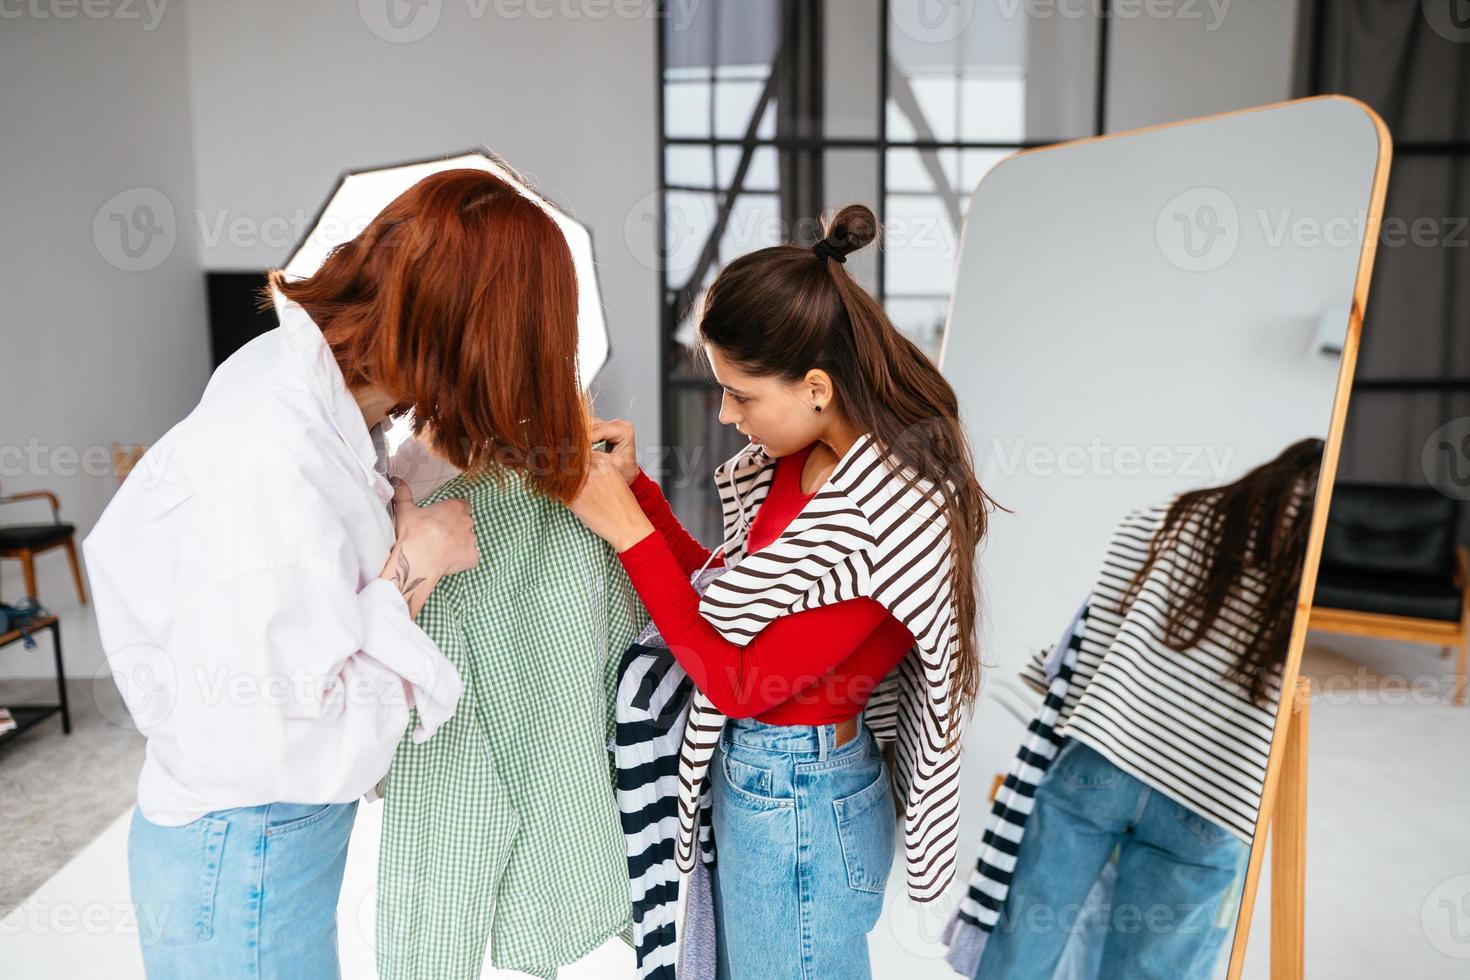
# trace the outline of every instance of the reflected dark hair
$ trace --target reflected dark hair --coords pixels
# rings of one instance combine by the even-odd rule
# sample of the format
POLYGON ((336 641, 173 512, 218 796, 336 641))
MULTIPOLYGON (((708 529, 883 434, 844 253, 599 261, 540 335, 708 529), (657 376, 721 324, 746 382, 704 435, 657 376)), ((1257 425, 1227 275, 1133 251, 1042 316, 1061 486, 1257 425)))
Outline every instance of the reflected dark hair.
POLYGON ((852 278, 834 254, 843 257, 876 241, 879 229, 873 212, 864 205, 847 205, 822 225, 829 252, 820 253, 805 245, 785 244, 764 248, 738 258, 724 267, 705 293, 697 330, 699 345, 712 345, 747 374, 793 382, 817 368, 832 377, 835 404, 860 431, 871 433, 881 457, 908 488, 924 494, 923 480, 935 488, 927 494, 946 516, 951 565, 950 586, 959 647, 946 719, 948 745, 958 742, 961 714, 972 707, 979 688, 975 552, 987 528, 987 508, 995 504, 977 482, 953 389, 926 355, 894 326, 878 302, 852 278))
POLYGON ((1195 646, 1216 626, 1245 642, 1225 678, 1240 685, 1255 704, 1266 706, 1268 685, 1283 666, 1292 628, 1304 562, 1323 447, 1322 439, 1306 438, 1286 447, 1276 458, 1253 469, 1231 484, 1182 493, 1172 504, 1163 523, 1150 541, 1147 559, 1127 588, 1121 608, 1127 612, 1159 557, 1167 552, 1175 563, 1175 572, 1184 577, 1165 615, 1165 643, 1178 652, 1195 646), (1255 608, 1244 624, 1239 613, 1222 620, 1227 598, 1234 595, 1255 608), (1188 545, 1181 548, 1181 532, 1189 535, 1188 545))

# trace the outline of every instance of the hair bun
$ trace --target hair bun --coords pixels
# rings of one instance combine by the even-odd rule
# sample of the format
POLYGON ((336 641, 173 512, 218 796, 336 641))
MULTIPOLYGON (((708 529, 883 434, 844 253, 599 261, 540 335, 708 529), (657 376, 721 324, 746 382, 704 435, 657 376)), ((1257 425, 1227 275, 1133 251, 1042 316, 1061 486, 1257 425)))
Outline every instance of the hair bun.
POLYGON ((845 256, 874 242, 878 235, 878 225, 876 217, 870 208, 861 204, 849 204, 841 209, 824 224, 824 237, 845 256))

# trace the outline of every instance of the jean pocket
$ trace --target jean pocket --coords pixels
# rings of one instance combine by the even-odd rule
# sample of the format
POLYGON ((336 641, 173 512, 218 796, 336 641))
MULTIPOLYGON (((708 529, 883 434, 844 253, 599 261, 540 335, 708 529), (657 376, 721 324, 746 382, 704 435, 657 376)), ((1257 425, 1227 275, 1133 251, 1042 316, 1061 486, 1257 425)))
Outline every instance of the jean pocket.
POLYGON ((1072 741, 1065 745, 1051 766, 1071 787, 1081 790, 1113 790, 1119 785, 1120 770, 1099 753, 1082 743, 1072 741))
POLYGON ((1181 823, 1203 844, 1210 847, 1217 845, 1227 839, 1233 838, 1231 832, 1222 826, 1180 805, 1177 809, 1177 815, 1181 823))
POLYGON ((871 783, 854 793, 833 800, 840 848, 847 872, 849 886, 856 890, 881 894, 885 891, 896 844, 896 819, 891 800, 890 781, 887 770, 880 761, 878 775, 871 783))
POLYGON ((768 809, 794 806, 794 800, 777 798, 771 795, 772 775, 771 770, 732 758, 722 745, 719 753, 723 776, 730 799, 735 802, 756 809, 768 809))
POLYGON ((307 804, 273 803, 267 807, 265 834, 272 837, 282 835, 314 825, 345 804, 307 804))
POLYGON ((130 875, 141 943, 148 946, 184 946, 209 940, 213 934, 215 904, 220 881, 224 843, 230 825, 226 820, 205 816, 175 828, 152 823, 138 813, 135 818, 129 844, 130 875))

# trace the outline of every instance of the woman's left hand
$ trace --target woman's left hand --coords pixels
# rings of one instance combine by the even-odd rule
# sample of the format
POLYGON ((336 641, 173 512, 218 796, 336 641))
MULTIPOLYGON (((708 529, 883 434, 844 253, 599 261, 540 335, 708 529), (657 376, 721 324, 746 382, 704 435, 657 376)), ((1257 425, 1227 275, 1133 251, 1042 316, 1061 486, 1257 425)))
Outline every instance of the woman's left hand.
POLYGON ((627 481, 616 462, 606 453, 593 450, 589 464, 589 473, 584 486, 569 506, 582 522, 619 552, 625 551, 655 529, 641 509, 627 481))

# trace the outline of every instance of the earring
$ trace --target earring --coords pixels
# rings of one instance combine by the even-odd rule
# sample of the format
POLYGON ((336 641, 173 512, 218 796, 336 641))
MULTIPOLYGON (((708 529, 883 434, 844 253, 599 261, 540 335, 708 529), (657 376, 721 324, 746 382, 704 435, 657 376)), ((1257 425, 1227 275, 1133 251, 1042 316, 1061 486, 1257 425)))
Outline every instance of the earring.
POLYGON ((814 405, 814 411, 820 413, 822 410, 822 406, 818 405, 814 405))

